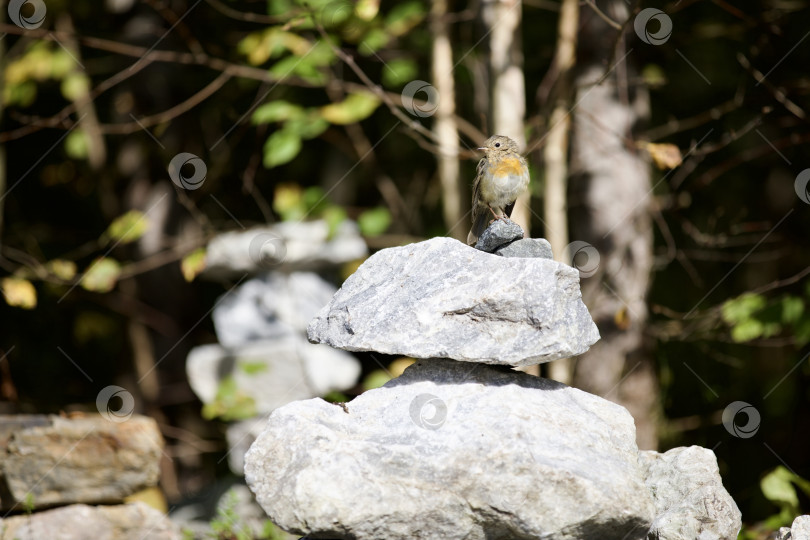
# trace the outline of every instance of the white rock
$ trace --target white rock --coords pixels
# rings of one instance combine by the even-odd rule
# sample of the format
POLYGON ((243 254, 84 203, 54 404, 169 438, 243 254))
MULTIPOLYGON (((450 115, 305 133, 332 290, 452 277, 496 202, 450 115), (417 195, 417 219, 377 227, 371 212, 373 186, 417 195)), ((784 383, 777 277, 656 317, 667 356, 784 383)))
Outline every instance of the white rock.
POLYGON ((434 238, 428 241, 382 250, 365 261, 310 324, 308 334, 310 341, 324 343, 350 351, 373 351, 422 358, 440 357, 466 361, 519 366, 530 365, 582 354, 599 339, 598 330, 581 299, 578 270, 548 259, 507 258, 485 253, 450 238, 434 238))
POLYGON ((206 253, 206 267, 202 275, 207 278, 214 279, 244 275, 272 269, 291 270, 314 269, 341 264, 367 256, 367 247, 355 223, 347 220, 339 225, 335 234, 331 238, 328 224, 322 220, 298 222, 282 222, 270 226, 253 228, 245 231, 228 232, 217 236, 209 243, 206 253))
POLYGON ((295 272, 288 274, 277 272, 266 272, 258 277, 248 280, 220 297, 213 310, 212 316, 218 340, 223 345, 227 347, 239 346, 250 341, 283 337, 295 332, 303 335, 308 323, 331 298, 338 289, 313 272, 295 272))
POLYGON ((723 486, 714 452, 705 448, 693 446, 672 449, 663 454, 653 451, 640 451, 640 461, 646 472, 646 483, 655 500, 656 516, 648 536, 648 540, 735 540, 741 527, 741 514, 736 504, 723 486))
POLYGON ((258 501, 274 522, 291 532, 325 538, 406 540, 431 539, 636 539, 643 538, 653 517, 653 504, 638 462, 633 419, 625 409, 598 397, 557 383, 500 367, 443 360, 420 361, 380 389, 369 390, 343 407, 316 399, 292 403, 271 413, 265 429, 246 455, 245 478, 258 501))
POLYGON ((791 533, 790 540, 810 540, 810 515, 803 515, 797 517, 793 522, 790 531, 791 533))
POLYGON ((215 344, 196 347, 188 355, 186 367, 191 387, 203 403, 214 402, 218 389, 225 378, 232 377, 239 391, 255 400, 257 414, 267 413, 292 401, 319 396, 334 390, 344 390, 354 385, 360 373, 360 363, 350 354, 324 346, 314 346, 295 334, 281 339, 252 342, 241 347, 227 348, 215 344))

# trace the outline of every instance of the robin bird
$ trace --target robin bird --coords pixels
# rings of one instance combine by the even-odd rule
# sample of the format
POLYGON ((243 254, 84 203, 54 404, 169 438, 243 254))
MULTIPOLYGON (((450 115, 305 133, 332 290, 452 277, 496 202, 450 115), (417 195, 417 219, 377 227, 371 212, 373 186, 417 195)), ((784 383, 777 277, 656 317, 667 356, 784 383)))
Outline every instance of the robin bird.
POLYGON ((474 245, 491 222, 490 214, 496 219, 505 219, 511 215, 516 200, 529 185, 529 173, 526 160, 519 154, 517 144, 507 136, 496 135, 489 138, 479 150, 483 150, 485 155, 478 163, 476 177, 473 184, 472 209, 472 226, 467 239, 469 245, 474 245))

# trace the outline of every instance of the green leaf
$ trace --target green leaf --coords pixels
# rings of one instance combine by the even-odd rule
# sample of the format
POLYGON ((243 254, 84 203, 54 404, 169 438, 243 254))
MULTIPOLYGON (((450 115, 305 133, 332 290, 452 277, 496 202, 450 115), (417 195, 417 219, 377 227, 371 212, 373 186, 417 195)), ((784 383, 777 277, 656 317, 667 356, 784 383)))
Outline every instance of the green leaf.
POLYGON ((303 139, 311 139, 317 137, 329 128, 330 123, 321 117, 317 109, 313 109, 304 117, 292 119, 285 123, 285 128, 297 134, 303 139))
POLYGON ((37 303, 37 295, 36 290, 32 283, 25 279, 11 277, 7 277, 0 280, 0 288, 7 304, 14 307, 19 307, 25 309, 32 309, 36 307, 37 303))
POLYGON ((88 268, 82 278, 80 283, 82 287, 89 291, 104 293, 113 289, 121 272, 120 264, 116 260, 105 257, 100 257, 93 262, 88 268))
POLYGON ((75 101, 80 98, 88 96, 90 89, 90 79, 83 73, 75 72, 66 76, 61 83, 61 91, 64 97, 71 101, 75 101))
POLYGON ((269 72, 282 80, 293 75, 301 78, 314 85, 323 85, 327 80, 326 76, 308 56, 302 57, 291 55, 280 60, 270 68, 269 72))
POLYGON ((371 237, 378 236, 386 231, 390 225, 392 220, 390 212, 387 208, 381 207, 377 207, 372 209, 364 211, 358 218, 358 223, 361 233, 366 236, 371 237))
POLYGON ((396 4, 390 11, 385 20, 386 32, 390 35, 397 37, 405 34, 420 23, 426 17, 425 9, 420 1, 410 1, 396 4))
POLYGON ((755 313, 765 307, 766 301, 763 296, 750 293, 746 293, 736 298, 726 301, 721 308, 721 314, 724 321, 729 324, 735 324, 747 320, 755 313))
POLYGON ((181 262, 181 270, 185 280, 190 282, 206 268, 206 248, 198 248, 183 258, 181 262))
POLYGON ((391 34, 380 28, 373 28, 366 33, 361 41, 358 45, 358 50, 361 54, 370 55, 387 45, 391 38, 391 34))
POLYGON ((787 507, 798 512, 798 506, 799 502, 796 490, 791 482, 796 476, 783 466, 778 466, 760 480, 760 487, 765 498, 781 507, 787 507))
POLYGON ((139 239, 145 233, 149 226, 149 221, 143 212, 133 209, 120 216, 113 221, 105 232, 102 238, 109 239, 124 244, 130 243, 139 239))
POLYGON ((273 133, 267 140, 264 146, 264 156, 263 163, 266 168, 272 168, 290 162, 297 156, 301 149, 302 145, 301 137, 295 132, 286 129, 282 129, 273 133))
POLYGON ((392 378, 383 370, 375 370, 368 374, 362 382, 362 386, 363 390, 369 390, 381 387, 392 378))
POLYGON ((736 324, 732 329, 731 336, 734 341, 739 343, 749 341, 761 337, 765 330, 763 323, 755 319, 748 319, 736 324))
POLYGON ((794 323, 799 320, 804 312, 804 302, 801 298, 793 296, 785 296, 781 301, 781 307, 782 315, 781 320, 786 323, 794 323))
POLYGON ((360 121, 370 116, 380 104, 380 100, 373 94, 367 91, 362 91, 350 94, 344 101, 327 105, 321 108, 321 116, 331 123, 341 125, 355 123, 360 121))
POLYGON ((335 205, 331 205, 323 211, 321 216, 327 223, 329 230, 329 239, 333 238, 337 231, 341 223, 343 223, 347 218, 347 213, 342 207, 335 205))
POLYGON ((804 317, 795 327, 794 332, 797 345, 801 347, 810 342, 810 317, 804 317))
POLYGON ((418 67, 416 63, 413 59, 401 58, 388 61, 383 68, 382 73, 382 80, 383 84, 389 87, 398 87, 416 78, 418 74, 418 67))
POLYGON ((215 398, 212 402, 207 403, 203 406, 202 413, 203 418, 210 420, 215 418, 219 418, 225 421, 231 421, 248 419, 256 415, 256 405, 254 399, 239 389, 233 376, 228 376, 220 381, 215 398))
POLYGON ((239 367, 243 372, 249 375, 253 375, 267 371, 269 367, 267 363, 260 361, 253 362, 240 362, 239 367))
POLYGON ((264 104, 255 110, 251 118, 253 124, 263 124, 273 122, 278 122, 300 117, 304 115, 304 109, 298 105, 282 100, 277 100, 264 104))
POLYGON ((65 139, 65 150, 67 155, 71 158, 77 160, 82 160, 87 158, 89 151, 89 139, 81 128, 75 128, 65 139))

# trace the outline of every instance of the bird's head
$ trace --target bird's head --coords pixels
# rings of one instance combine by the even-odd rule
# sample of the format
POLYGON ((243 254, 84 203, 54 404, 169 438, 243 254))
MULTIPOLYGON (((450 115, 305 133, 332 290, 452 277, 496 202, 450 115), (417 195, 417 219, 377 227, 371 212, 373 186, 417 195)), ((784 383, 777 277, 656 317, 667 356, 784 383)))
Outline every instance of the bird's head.
POLYGON ((483 151, 488 157, 510 153, 518 153, 519 149, 517 143, 509 137, 500 135, 494 135, 485 141, 482 147, 478 148, 478 149, 483 151))

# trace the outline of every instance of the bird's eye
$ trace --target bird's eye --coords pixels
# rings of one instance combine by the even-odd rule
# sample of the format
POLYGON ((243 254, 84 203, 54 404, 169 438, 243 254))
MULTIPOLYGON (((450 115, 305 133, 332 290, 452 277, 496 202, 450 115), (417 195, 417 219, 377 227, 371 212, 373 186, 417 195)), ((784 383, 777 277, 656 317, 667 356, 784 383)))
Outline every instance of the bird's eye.
POLYGON ((500 146, 500 143, 495 143, 494 147, 495 146, 497 148, 501 147, 500 146))

